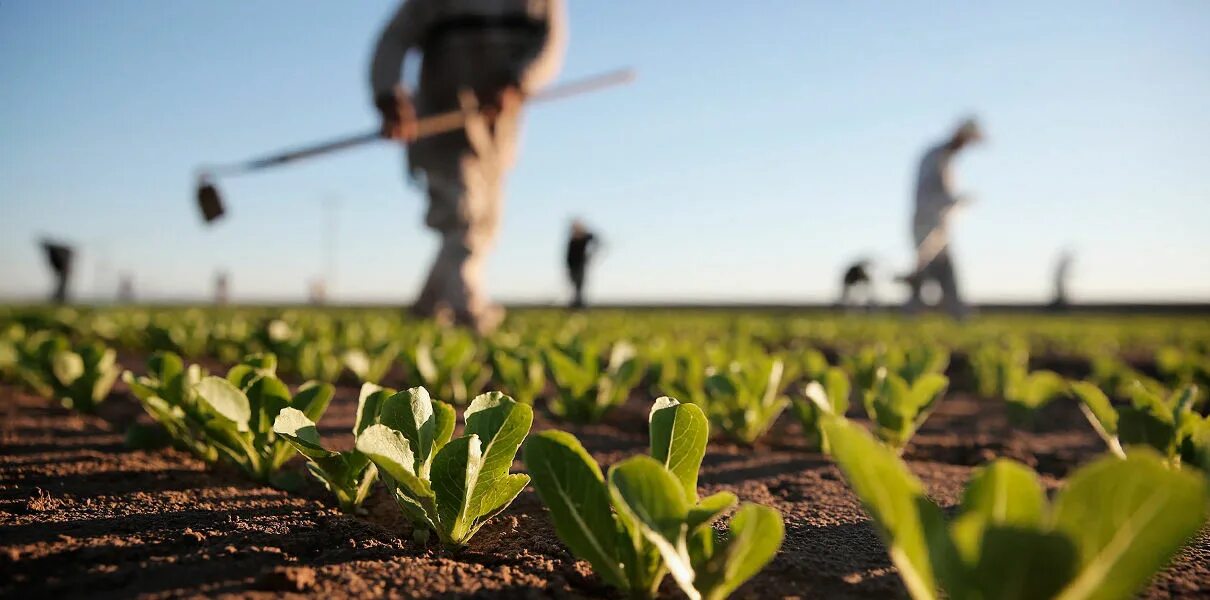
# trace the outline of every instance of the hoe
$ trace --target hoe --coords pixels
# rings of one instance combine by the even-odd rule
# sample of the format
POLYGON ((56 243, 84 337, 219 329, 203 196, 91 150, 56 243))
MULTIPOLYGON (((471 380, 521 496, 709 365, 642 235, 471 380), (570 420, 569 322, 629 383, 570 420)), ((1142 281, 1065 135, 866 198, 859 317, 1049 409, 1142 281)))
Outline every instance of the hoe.
MULTIPOLYGON (((225 214, 222 197, 215 183, 216 178, 244 174, 382 140, 379 130, 360 133, 299 148, 292 149, 244 162, 198 168, 196 198, 204 220, 208 225, 225 214)), ((621 69, 556 86, 530 97, 530 102, 548 102, 595 91, 605 88, 628 83, 634 79, 634 72, 629 69, 621 69)), ((421 118, 417 124, 418 132, 417 137, 425 137, 456 130, 463 127, 467 115, 462 109, 421 118)))

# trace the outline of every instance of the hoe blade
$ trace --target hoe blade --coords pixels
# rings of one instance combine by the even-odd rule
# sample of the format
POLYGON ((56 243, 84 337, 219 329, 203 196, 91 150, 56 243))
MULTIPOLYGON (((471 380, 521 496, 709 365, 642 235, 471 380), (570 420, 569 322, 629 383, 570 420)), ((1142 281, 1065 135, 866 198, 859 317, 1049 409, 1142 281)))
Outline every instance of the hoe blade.
POLYGON ((222 216, 225 212, 222 201, 217 189, 212 183, 206 182, 202 182, 197 189, 197 197, 198 205, 202 213, 205 223, 209 224, 222 216))

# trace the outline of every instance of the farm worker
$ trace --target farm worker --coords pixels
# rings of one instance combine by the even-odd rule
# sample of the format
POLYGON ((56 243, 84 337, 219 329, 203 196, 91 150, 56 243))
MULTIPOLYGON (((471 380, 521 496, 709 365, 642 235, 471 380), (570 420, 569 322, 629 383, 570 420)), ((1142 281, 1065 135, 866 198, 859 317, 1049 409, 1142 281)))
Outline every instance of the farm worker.
POLYGON ((587 229, 581 220, 572 221, 571 233, 568 243, 566 259, 569 277, 573 286, 574 293, 571 308, 584 308, 583 294, 587 265, 599 242, 594 234, 587 229))
POLYGON ((1070 276, 1071 266, 1074 260, 1074 255, 1072 251, 1065 249, 1061 253, 1055 267, 1054 276, 1054 296, 1051 305, 1054 308, 1062 308, 1067 306, 1069 301, 1068 294, 1068 283, 1070 276))
POLYGON ((911 287, 911 295, 907 306, 910 311, 922 307, 921 290, 924 281, 934 280, 941 289, 943 307, 954 317, 964 317, 968 311, 961 298, 948 247, 948 221, 955 208, 969 203, 969 198, 959 196, 953 189, 951 162, 959 151, 983 139, 982 131, 974 119, 965 119, 949 138, 926 152, 920 163, 915 192, 915 208, 912 229, 917 258, 915 272, 904 278, 911 287))
POLYGON ((842 290, 838 305, 843 308, 864 304, 868 307, 874 306, 876 301, 869 271, 872 263, 867 259, 861 259, 849 266, 844 273, 842 280, 842 290))
POLYGON ((514 161, 521 106, 525 98, 553 79, 561 65, 566 33, 564 0, 405 0, 382 33, 372 59, 371 82, 376 106, 381 113, 383 137, 408 142, 408 177, 426 187, 429 201, 425 224, 441 236, 440 248, 412 311, 418 315, 466 326, 486 334, 503 319, 503 309, 490 303, 482 288, 482 270, 499 225, 504 177, 514 161), (462 108, 467 116, 464 129, 417 139, 417 119, 462 108), (412 91, 402 85, 404 59, 410 50, 421 54, 418 86, 412 91))
POLYGON ((66 303, 68 299, 68 286, 72 271, 74 252, 73 248, 65 244, 45 238, 41 243, 49 265, 54 275, 55 285, 51 297, 52 302, 58 304, 66 303))

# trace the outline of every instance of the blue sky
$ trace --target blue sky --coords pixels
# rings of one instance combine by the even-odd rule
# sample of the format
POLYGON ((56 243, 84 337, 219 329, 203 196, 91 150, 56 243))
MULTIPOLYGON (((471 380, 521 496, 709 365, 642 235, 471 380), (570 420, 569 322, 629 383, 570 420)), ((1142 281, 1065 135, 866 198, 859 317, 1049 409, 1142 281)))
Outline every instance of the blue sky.
MULTIPOLYGON (((1076 251, 1072 288, 1077 299, 1210 299, 1210 113, 1210 4, 1203 2, 803 2, 611 2, 570 0, 572 34, 564 79, 631 65, 641 77, 630 87, 533 109, 528 115, 521 161, 510 177, 505 221, 487 272, 491 292, 506 300, 562 300, 567 295, 560 260, 569 218, 582 215, 608 242, 593 274, 591 293, 598 299, 815 300, 833 297, 842 267, 858 255, 874 257, 884 278, 910 264, 910 187, 918 156, 966 113, 979 115, 991 139, 958 163, 958 182, 978 203, 957 222, 953 245, 965 289, 974 300, 1047 299, 1054 260, 1065 246, 1076 251)), ((371 46, 394 1, 286 1, 5 0, 0 9, 0 298, 44 294, 50 282, 34 243, 43 232, 75 241, 83 252, 76 290, 111 297, 120 271, 132 273, 140 298, 205 297, 216 269, 230 270, 235 298, 303 298, 307 281, 323 273, 323 201, 338 201, 336 299, 406 301, 417 290, 435 249, 435 237, 421 226, 425 199, 403 183, 400 150, 384 144, 225 182, 230 218, 204 229, 193 207, 191 174, 198 163, 232 161, 374 125, 365 75, 371 46)))

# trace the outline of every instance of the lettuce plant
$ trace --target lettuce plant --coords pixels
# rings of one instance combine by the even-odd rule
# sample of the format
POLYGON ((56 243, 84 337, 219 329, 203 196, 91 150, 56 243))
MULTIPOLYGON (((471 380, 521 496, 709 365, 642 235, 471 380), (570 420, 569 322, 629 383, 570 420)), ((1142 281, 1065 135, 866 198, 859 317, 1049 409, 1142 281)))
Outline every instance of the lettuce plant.
POLYGON ((737 498, 728 491, 699 499, 697 491, 698 473, 709 435, 709 424, 700 407, 663 397, 656 401, 649 416, 651 456, 634 456, 611 467, 606 478, 600 468, 575 437, 563 431, 547 431, 534 435, 525 446, 524 460, 538 494, 549 509, 558 535, 577 557, 587 561, 604 581, 636 598, 654 598, 663 579, 669 572, 689 599, 722 599, 758 572, 776 555, 785 533, 780 513, 770 508, 753 504, 743 505, 732 517, 728 534, 718 538, 711 524, 736 504, 737 498))
MULTIPOLYGON (((316 425, 304 412, 295 408, 287 407, 279 412, 274 422, 273 431, 287 441, 306 459, 309 472, 336 496, 341 510, 347 513, 355 513, 367 497, 378 474, 376 467, 365 454, 358 450, 339 452, 328 450, 321 443, 316 425)), ((380 409, 385 400, 395 394, 394 390, 386 389, 371 383, 364 383, 360 390, 356 417, 353 429, 355 439, 367 428, 378 421, 380 409)))
POLYGON ((655 386, 655 393, 683 399, 687 402, 704 406, 706 402, 705 381, 708 369, 703 358, 690 348, 676 352, 671 352, 660 359, 655 386))
POLYGON ((607 363, 602 367, 596 345, 583 343, 563 348, 548 348, 545 354, 546 363, 558 393, 548 405, 551 412, 557 417, 576 423, 587 423, 599 421, 609 410, 625 402, 630 392, 644 375, 632 345, 624 342, 617 342, 612 346, 607 363))
POLYGON ((723 431, 728 437, 745 444, 751 444, 764 435, 791 401, 782 393, 783 385, 783 362, 779 359, 768 359, 754 356, 745 363, 733 362, 727 368, 710 374, 704 381, 707 412, 712 423, 723 431))
POLYGON ((30 388, 41 395, 58 399, 64 407, 91 414, 105 400, 122 370, 116 363, 116 352, 99 342, 90 342, 74 347, 65 335, 47 333, 43 335, 32 336, 23 352, 19 353, 16 367, 20 379, 30 388))
POLYGON ((335 381, 339 376, 343 367, 342 358, 335 353, 334 346, 329 339, 297 343, 292 349, 294 370, 301 378, 322 381, 335 381))
POLYGON ((362 383, 378 383, 385 377, 394 363, 399 357, 401 350, 399 343, 391 341, 377 346, 370 350, 355 348, 347 350, 342 354, 340 359, 344 366, 358 378, 362 383))
POLYGON ((458 405, 465 405, 485 387, 491 378, 491 371, 476 340, 464 332, 451 331, 434 333, 426 336, 414 345, 405 346, 402 354, 405 363, 417 380, 440 396, 458 405))
POLYGON ((1055 399, 1066 395, 1068 388, 1066 380, 1056 373, 1046 370, 1029 372, 1029 351, 1024 342, 1012 341, 1003 347, 991 344, 983 345, 970 354, 970 366, 980 395, 985 398, 1003 398, 1007 403, 1009 419, 1019 426, 1027 426, 1033 423, 1038 410, 1055 399))
POLYGON ((187 450, 199 458, 208 462, 217 461, 218 451, 206 438, 203 425, 206 419, 198 404, 195 388, 205 374, 199 365, 194 364, 187 367, 177 354, 167 351, 161 351, 153 354, 147 361, 147 375, 137 376, 131 371, 124 371, 122 378, 147 414, 167 432, 174 446, 187 450))
POLYGON ((849 407, 850 385, 848 378, 843 369, 832 367, 821 372, 817 379, 808 383, 804 391, 804 399, 795 398, 793 404, 794 411, 801 422, 805 436, 814 448, 826 454, 831 450, 822 426, 824 419, 827 415, 844 416, 849 407))
POLYGON ((225 378, 206 376, 194 386, 204 435, 222 456, 258 481, 282 484, 274 478, 283 464, 293 456, 294 450, 287 439, 273 432, 273 420, 286 407, 298 409, 312 422, 317 421, 326 409, 333 395, 333 386, 310 381, 300 386, 296 394, 291 395, 289 389, 276 375, 276 358, 272 353, 247 357, 244 363, 232 367, 225 378))
POLYGON ((1103 458, 1076 471, 1050 503, 1034 471, 1010 460, 999 460, 977 470, 968 484, 956 517, 947 523, 942 510, 927 498, 923 485, 889 449, 879 445, 862 427, 831 416, 825 425, 837 464, 870 515, 910 595, 916 599, 957 598, 1048 599, 1076 600, 1132 597, 1206 522, 1208 490, 1202 477, 1169 469, 1159 456, 1147 449, 1122 460, 1103 458))
POLYGON ((1124 458, 1131 447, 1145 446, 1153 449, 1163 455, 1172 465, 1179 465, 1183 453, 1197 454, 1194 438, 1201 427, 1202 418, 1190 409, 1197 396, 1197 386, 1190 385, 1168 396, 1164 396, 1154 393, 1142 384, 1137 384, 1131 389, 1129 406, 1114 407, 1106 395, 1094 384, 1087 382, 1076 382, 1071 385, 1071 390, 1080 403, 1080 408, 1094 429, 1116 456, 1124 458))
POLYGON ((519 402, 532 406, 538 395, 544 390, 546 383, 546 371, 540 352, 523 350, 519 348, 498 348, 491 349, 489 355, 493 371, 502 388, 519 402))
POLYGON ((926 373, 910 385, 897 374, 887 372, 885 368, 879 370, 872 388, 864 396, 865 411, 875 425, 878 437, 900 455, 907 443, 936 407, 948 385, 948 377, 935 373, 926 373))
POLYGON ((1011 339, 1001 344, 986 343, 979 346, 968 354, 969 364, 979 395, 984 398, 1002 398, 1007 396, 1006 391, 1017 381, 1023 378, 1029 369, 1029 353, 1027 345, 1021 340, 1011 339))
POLYGON ((465 546, 485 523, 508 507, 530 480, 529 475, 508 473, 513 461, 532 424, 532 409, 498 392, 485 393, 473 399, 464 414, 464 436, 451 440, 456 416, 451 405, 432 400, 427 391, 421 386, 393 395, 383 401, 379 413, 379 422, 363 430, 356 440, 356 448, 375 464, 392 494, 416 526, 415 537, 427 541, 430 531, 436 532, 443 545, 455 548, 465 546))
POLYGON ((1047 370, 1041 370, 1026 374, 1022 374, 1012 380, 1003 397, 1007 404, 1009 420, 1018 425, 1027 426, 1033 423, 1039 410, 1055 399, 1067 396, 1069 389, 1068 381, 1057 373, 1047 370))

